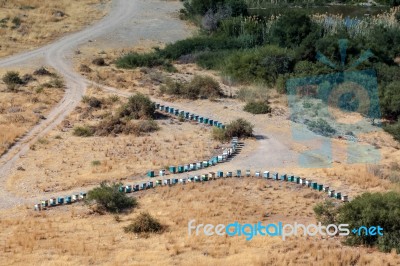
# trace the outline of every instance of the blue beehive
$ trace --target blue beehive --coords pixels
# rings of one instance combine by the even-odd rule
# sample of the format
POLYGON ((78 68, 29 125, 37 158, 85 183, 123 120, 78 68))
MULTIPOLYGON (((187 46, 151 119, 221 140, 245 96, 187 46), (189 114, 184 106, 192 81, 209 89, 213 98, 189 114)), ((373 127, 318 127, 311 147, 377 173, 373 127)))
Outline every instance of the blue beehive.
POLYGON ((294 175, 290 175, 288 178, 289 183, 290 182, 294 182, 295 180, 294 175))
POLYGON ((140 186, 140 190, 144 190, 147 189, 147 183, 141 183, 140 186))
POLYGON ((236 177, 241 177, 241 170, 236 170, 236 177))
POLYGON ((265 178, 269 178, 270 176, 270 175, 269 171, 264 171, 263 176, 265 178))
POLYGON ((183 173, 184 171, 184 166, 180 166, 182 165, 178 166, 178 171, 179 173, 183 173))
POLYGON ((164 105, 160 105, 160 110, 163 111, 165 110, 165 106, 164 105))
POLYGON ((286 181, 287 179, 287 175, 286 174, 282 174, 280 178, 282 181, 286 181))
POLYGON ((190 114, 189 116, 189 120, 193 120, 194 118, 194 114, 190 114))
POLYGON ((208 161, 203 161, 202 165, 203 163, 203 168, 205 168, 209 166, 208 161))
POLYGON ((188 119, 189 119, 190 113, 189 112, 185 112, 185 118, 188 119))
POLYGON ((174 108, 172 107, 170 107, 169 112, 170 114, 174 114, 174 108))
POLYGON ((219 121, 218 123, 218 121, 214 121, 213 125, 216 126, 218 126, 219 121))
POLYGON ((191 165, 187 164, 185 165, 184 166, 184 171, 186 172, 190 171, 190 166, 191 165))
POLYGON ((211 158, 208 162, 209 166, 213 166, 214 164, 211 158))
POLYGON ((134 187, 134 191, 139 191, 140 189, 140 185, 139 184, 135 184, 134 187))
POLYGON ((132 186, 130 185, 126 185, 125 190, 126 193, 131 193, 132 191, 132 186))
POLYGON ((65 199, 65 203, 68 204, 72 203, 72 197, 70 196, 66 196, 65 199))
POLYGON ((175 109, 174 114, 174 115, 178 116, 179 114, 179 109, 175 109))
POLYGON ((149 170, 147 175, 149 175, 147 176, 152 178, 155 177, 155 172, 151 170, 150 172, 149 170))
POLYGON ((203 123, 206 124, 210 123, 209 122, 209 118, 204 118, 204 119, 203 123))
POLYGON ((229 171, 226 173, 226 177, 232 177, 233 175, 234 174, 230 171, 229 171))
POLYGON ((208 175, 204 174, 201 176, 202 181, 209 181, 208 175))
POLYGON ((56 206, 57 205, 57 201, 56 198, 50 198, 49 203, 50 206, 56 206))
POLYGON ((194 177, 192 176, 188 178, 188 182, 193 182, 194 181, 194 177))
POLYGON ((218 178, 223 177, 223 171, 217 171, 217 176, 218 178))
POLYGON ((199 115, 194 115, 194 120, 197 121, 198 121, 199 117, 199 115))
POLYGON ((185 111, 180 111, 180 116, 185 117, 185 111))
POLYGON ((218 162, 222 162, 223 160, 223 156, 222 155, 218 155, 217 158, 218 162))
POLYGON ((222 125, 224 125, 220 122, 218 122, 217 125, 218 128, 222 128, 222 125))
POLYGON ((252 170, 248 169, 246 171, 246 177, 250 177, 251 175, 251 171, 252 170))
POLYGON ((62 197, 58 197, 57 201, 59 205, 60 204, 63 204, 64 202, 64 198, 62 197))
POLYGON ((322 191, 323 189, 323 185, 322 184, 318 184, 318 188, 317 186, 318 190, 318 191, 322 191))
POLYGON ((154 184, 151 180, 148 184, 148 188, 153 188, 154 186, 154 184))
POLYGON ((225 129, 225 125, 222 124, 221 127, 223 129, 225 129))
POLYGON ((176 167, 174 166, 170 166, 169 168, 169 172, 172 173, 176 173, 176 167))
POLYGON ((85 199, 87 195, 87 193, 85 192, 80 192, 79 196, 81 200, 82 199, 85 199))
POLYGON ((213 120, 211 118, 209 121, 209 125, 213 125, 213 120))
POLYGON ((317 190, 318 188, 318 186, 317 182, 312 182, 312 189, 317 190))
POLYGON ((273 176, 274 181, 275 180, 279 180, 279 176, 278 173, 274 173, 273 176))
POLYGON ((201 180, 202 179, 198 176, 194 176, 194 181, 196 182, 200 182, 201 180))
POLYGON ((156 109, 159 109, 160 108, 160 104, 158 103, 155 104, 156 109))
POLYGON ((200 162, 196 163, 196 167, 197 169, 201 169, 202 168, 202 164, 203 163, 200 162))
POLYGON ((167 112, 168 114, 170 107, 169 106, 165 106, 165 112, 167 112))
POLYGON ((340 200, 341 198, 341 192, 336 192, 335 194, 335 198, 340 200))
POLYGON ((125 186, 122 186, 122 184, 119 188, 119 192, 125 192, 125 186))
POLYGON ((213 158, 212 156, 212 160, 213 164, 217 164, 218 162, 218 157, 214 156, 213 158))
POLYGON ((295 177, 295 182, 298 184, 300 184, 301 178, 299 177, 295 177))
POLYGON ((157 187, 158 186, 162 185, 162 180, 157 180, 156 183, 157 187))
POLYGON ((196 170, 196 164, 194 163, 192 163, 188 166, 190 166, 190 170, 196 170))
POLYGON ((198 119, 199 123, 203 123, 204 119, 203 117, 199 117, 198 119))

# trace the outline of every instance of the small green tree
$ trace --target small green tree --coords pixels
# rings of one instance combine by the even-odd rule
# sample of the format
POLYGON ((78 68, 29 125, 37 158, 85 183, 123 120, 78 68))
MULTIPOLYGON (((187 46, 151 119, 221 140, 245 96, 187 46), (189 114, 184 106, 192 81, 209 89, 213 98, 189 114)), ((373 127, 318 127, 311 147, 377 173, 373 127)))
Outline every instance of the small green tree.
POLYGON ((268 103, 269 102, 261 101, 253 101, 249 102, 245 105, 243 110, 250 113, 255 114, 266 114, 271 112, 271 109, 268 103))
POLYGON ((19 85, 23 84, 23 82, 19 75, 19 73, 15 71, 8 71, 3 77, 2 79, 4 83, 8 86, 19 85))
POLYGON ((126 193, 120 191, 119 188, 122 184, 118 183, 109 184, 106 182, 102 182, 99 187, 93 189, 88 192, 87 198, 88 202, 96 202, 100 208, 102 210, 114 213, 118 213, 124 210, 133 208, 137 206, 137 202, 135 198, 128 197, 126 193))
POLYGON ((313 210, 316 215, 318 221, 325 225, 331 224, 335 224, 336 222, 336 218, 338 213, 338 209, 336 205, 331 200, 327 200, 314 206, 313 210))
POLYGON ((228 138, 237 137, 252 137, 253 135, 253 130, 254 126, 249 122, 241 118, 238 119, 233 121, 229 124, 227 125, 225 130, 225 134, 228 138))
POLYGON ((151 101, 149 97, 144 95, 140 93, 137 93, 129 98, 128 103, 123 106, 120 111, 120 117, 127 117, 131 119, 150 119, 155 117, 155 104, 151 101))

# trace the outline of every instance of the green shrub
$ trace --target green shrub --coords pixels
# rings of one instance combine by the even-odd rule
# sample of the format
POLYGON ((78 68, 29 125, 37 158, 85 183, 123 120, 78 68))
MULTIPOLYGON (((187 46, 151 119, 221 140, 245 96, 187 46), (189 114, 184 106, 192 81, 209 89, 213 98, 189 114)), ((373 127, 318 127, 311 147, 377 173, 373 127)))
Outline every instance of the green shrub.
POLYGON ((90 99, 88 101, 88 105, 93 108, 100 108, 102 105, 102 101, 95 97, 90 97, 90 99))
POLYGON ((94 132, 94 131, 91 127, 87 126, 75 126, 73 130, 73 135, 75 136, 84 137, 88 137, 93 136, 94 132))
POLYGON ((254 114, 266 114, 271 112, 271 109, 268 103, 269 102, 261 101, 251 101, 253 102, 248 102, 244 107, 244 111, 254 114))
POLYGON ((379 236, 350 234, 346 239, 346 243, 352 245, 365 245, 372 246, 376 245, 381 251, 388 252, 395 248, 399 254, 400 252, 400 194, 396 192, 387 192, 385 193, 365 193, 355 198, 350 202, 345 204, 339 209, 338 218, 338 223, 345 223, 350 225, 350 228, 358 228, 361 226, 379 226, 383 228, 383 236, 379 236))
POLYGON ((8 71, 3 77, 2 79, 5 84, 8 85, 19 85, 23 84, 23 82, 19 75, 19 73, 15 71, 8 71))
POLYGON ((215 140, 222 142, 228 141, 229 139, 226 134, 226 130, 221 128, 214 127, 212 131, 212 138, 215 140))
POLYGON ((124 228, 124 231, 128 233, 146 234, 147 233, 159 233, 163 231, 164 230, 164 226, 155 218, 148 213, 147 212, 143 212, 139 214, 139 216, 134 219, 132 223, 124 228))
POLYGON ((314 206, 313 210, 316 215, 317 220, 324 224, 324 225, 335 224, 337 219, 338 209, 334 202, 330 200, 327 200, 314 206))
POLYGON ((344 243, 350 245, 358 245, 377 246, 382 252, 390 252, 393 248, 400 254, 400 194, 396 192, 387 192, 385 193, 364 193, 358 196, 351 201, 342 205, 336 205, 331 201, 317 204, 314 208, 317 220, 324 224, 348 224, 351 231, 354 228, 377 226, 383 227, 383 235, 366 235, 364 231, 359 234, 354 234, 350 233, 346 238, 344 243))
POLYGON ((128 103, 124 105, 121 109, 119 113, 119 117, 122 118, 122 117, 126 117, 130 119, 150 119, 154 118, 155 114, 155 104, 151 101, 149 97, 139 93, 138 93, 130 97, 129 98, 128 103))
POLYGON ((306 122, 306 124, 309 130, 313 131, 315 133, 320 135, 329 137, 333 136, 336 132, 336 131, 328 122, 321 118, 320 118, 316 121, 310 121, 306 122))
POLYGON ((95 160, 91 162, 92 167, 93 166, 97 166, 101 165, 101 162, 99 160, 95 160))
POLYGON ((156 121, 152 120, 143 120, 145 121, 140 121, 135 125, 136 129, 136 134, 139 135, 142 133, 148 133, 153 132, 159 130, 159 126, 156 121))
POLYGON ((213 128, 212 135, 213 139, 223 142, 229 140, 234 137, 240 137, 238 138, 248 137, 252 137, 253 135, 253 128, 254 126, 252 124, 245 120, 240 118, 240 119, 235 120, 228 124, 225 129, 217 128, 213 128))
POLYGON ((99 58, 95 58, 92 62, 94 65, 101 66, 105 66, 106 64, 104 59, 100 57, 99 58))
POLYGON ((238 138, 245 137, 252 137, 253 135, 253 130, 254 126, 249 122, 241 118, 238 119, 233 121, 227 125, 225 130, 225 134, 229 139, 233 137, 240 137, 238 138))
POLYGON ((123 184, 113 183, 115 184, 109 184, 105 182, 102 182, 99 187, 93 189, 88 192, 87 199, 88 202, 96 202, 100 210, 114 213, 118 213, 124 210, 133 208, 137 206, 137 202, 135 198, 131 198, 126 195, 126 193, 119 191, 119 187, 123 184))
POLYGON ((207 76, 202 76, 196 75, 185 87, 184 91, 186 98, 192 99, 203 98, 211 98, 211 99, 219 97, 223 95, 222 91, 218 82, 211 77, 207 76))
POLYGON ((144 67, 151 67, 160 66, 166 64, 166 60, 162 58, 159 53, 155 52, 148 53, 144 54, 141 54, 133 52, 126 55, 118 59, 117 59, 116 63, 117 67, 122 68, 131 69, 129 68, 144 67))
POLYGON ((400 120, 393 124, 388 124, 383 127, 385 131, 392 135, 396 140, 400 142, 400 120))

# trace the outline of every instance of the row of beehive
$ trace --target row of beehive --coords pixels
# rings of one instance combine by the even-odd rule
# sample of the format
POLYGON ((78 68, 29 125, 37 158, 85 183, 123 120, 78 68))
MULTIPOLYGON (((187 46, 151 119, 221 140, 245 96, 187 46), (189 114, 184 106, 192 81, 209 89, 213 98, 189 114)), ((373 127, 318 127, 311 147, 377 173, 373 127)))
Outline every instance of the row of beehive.
POLYGON ((190 121, 196 121, 200 123, 208 125, 215 126, 219 128, 225 128, 225 125, 219 121, 204 117, 182 110, 177 109, 173 107, 167 106, 159 103, 155 103, 155 105, 156 109, 172 115, 174 115, 178 117, 181 117, 190 121))
POLYGON ((129 193, 147 189, 157 186, 170 185, 174 185, 179 183, 184 184, 190 182, 203 182, 207 181, 214 180, 225 177, 229 178, 234 176, 239 178, 242 177, 264 177, 265 179, 269 179, 279 181, 284 181, 298 184, 319 191, 323 191, 327 193, 329 197, 348 202, 348 195, 342 195, 342 193, 335 190, 326 185, 320 184, 312 180, 291 175, 283 174, 274 173, 272 174, 268 171, 260 172, 262 171, 255 171, 253 176, 251 173, 251 170, 246 170, 245 175, 242 175, 242 170, 236 170, 235 176, 232 171, 227 171, 224 176, 224 171, 210 172, 206 174, 190 176, 186 178, 175 178, 161 179, 154 181, 139 183, 141 184, 121 186, 119 191, 129 193))
POLYGON ((86 197, 86 192, 82 192, 80 193, 76 193, 70 196, 60 197, 55 198, 53 197, 48 200, 43 200, 39 203, 41 204, 35 204, 34 207, 35 210, 40 210, 45 209, 49 207, 53 207, 66 204, 71 204, 85 199, 86 197))
MULTIPOLYGON (((231 142, 231 146, 223 151, 223 153, 217 156, 214 156, 208 160, 182 165, 176 166, 170 166, 168 170, 170 174, 182 173, 187 172, 194 171, 202 169, 216 165, 216 164, 226 162, 228 158, 229 158, 237 152, 238 144, 238 138, 234 137, 231 142)), ((151 170, 147 172, 148 177, 152 178, 156 177, 156 175, 155 171, 151 170)), ((161 169, 163 170, 160 170, 158 176, 163 176, 167 175, 167 171, 165 169, 161 169)))

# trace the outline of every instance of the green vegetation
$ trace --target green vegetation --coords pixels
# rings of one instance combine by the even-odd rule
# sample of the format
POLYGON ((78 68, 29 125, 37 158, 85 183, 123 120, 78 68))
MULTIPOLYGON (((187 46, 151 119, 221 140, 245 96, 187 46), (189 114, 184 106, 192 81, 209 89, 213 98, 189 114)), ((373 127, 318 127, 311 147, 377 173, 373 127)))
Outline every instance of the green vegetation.
POLYGON ((128 233, 146 234, 147 233, 159 233, 163 231, 164 230, 164 226, 155 218, 145 211, 144 213, 140 213, 138 217, 136 217, 132 223, 124 228, 124 231, 128 233))
POLYGON ((316 121, 306 121, 306 126, 307 124, 308 129, 320 135, 329 137, 334 135, 336 132, 336 130, 325 120, 321 118, 320 118, 316 121))
POLYGON ((128 117, 126 118, 133 119, 151 119, 155 117, 155 105, 150 99, 150 98, 140 93, 138 93, 128 98, 128 103, 124 105, 121 109, 119 113, 119 118, 128 117))
POLYGON ((391 134, 396 140, 400 142, 400 120, 392 124, 388 124, 384 126, 384 130, 391 134))
POLYGON ((333 222, 339 224, 349 224, 350 229, 364 226, 368 227, 373 226, 380 226, 383 230, 383 236, 377 235, 366 235, 365 233, 357 234, 351 234, 346 237, 345 243, 349 245, 358 245, 377 246, 382 252, 390 252, 393 248, 400 254, 400 194, 396 192, 388 192, 384 193, 365 193, 357 197, 350 202, 335 208, 332 203, 326 203, 315 206, 314 210, 319 221, 324 222, 325 224, 333 222))
POLYGON ((223 141, 227 141, 234 137, 244 138, 247 137, 253 137, 253 130, 254 126, 249 122, 241 118, 236 120, 235 120, 228 124, 225 129, 219 128, 213 128, 212 134, 213 138, 214 139, 222 142, 223 141))
POLYGON ((88 192, 87 199, 88 202, 96 202, 99 211, 105 211, 115 213, 119 213, 125 210, 133 208, 137 206, 137 202, 135 198, 128 197, 126 193, 119 191, 120 184, 116 183, 112 184, 109 184, 105 182, 102 182, 99 187, 93 189, 88 192))
POLYGON ((13 91, 15 91, 18 86, 23 84, 23 81, 20 76, 18 72, 12 71, 8 71, 3 77, 2 79, 3 81, 7 86, 8 90, 13 91))
POLYGON ((92 128, 88 126, 75 126, 73 130, 73 135, 75 136, 84 137, 88 137, 93 136, 94 132, 93 128, 92 128))
POLYGON ((222 91, 218 82, 211 77, 207 76, 200 76, 196 75, 190 82, 182 83, 174 81, 170 79, 167 80, 165 85, 160 87, 161 93, 166 93, 171 95, 175 95, 180 97, 194 100, 199 98, 204 99, 208 99, 206 98, 212 99, 220 97, 223 95, 222 91))
POLYGON ((266 114, 271 112, 271 109, 268 103, 269 102, 261 101, 251 101, 253 102, 249 102, 245 105, 243 110, 250 113, 255 114, 266 114))

